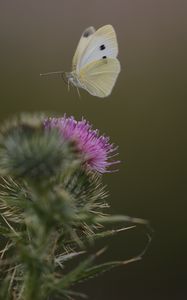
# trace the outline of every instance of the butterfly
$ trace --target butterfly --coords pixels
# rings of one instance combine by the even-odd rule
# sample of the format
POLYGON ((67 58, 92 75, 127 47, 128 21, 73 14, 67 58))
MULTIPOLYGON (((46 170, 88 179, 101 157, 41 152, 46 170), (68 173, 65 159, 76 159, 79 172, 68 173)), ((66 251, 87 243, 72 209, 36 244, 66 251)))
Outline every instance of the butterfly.
POLYGON ((81 37, 74 55, 72 63, 72 72, 63 72, 63 71, 40 74, 41 76, 56 77, 60 77, 64 79, 68 84, 71 84, 78 88, 82 88, 91 94, 91 95, 103 98, 109 96, 111 93, 121 69, 119 60, 117 59, 118 51, 118 45, 115 31, 112 25, 105 25, 100 28, 96 31, 94 27, 91 26, 84 31, 81 37))

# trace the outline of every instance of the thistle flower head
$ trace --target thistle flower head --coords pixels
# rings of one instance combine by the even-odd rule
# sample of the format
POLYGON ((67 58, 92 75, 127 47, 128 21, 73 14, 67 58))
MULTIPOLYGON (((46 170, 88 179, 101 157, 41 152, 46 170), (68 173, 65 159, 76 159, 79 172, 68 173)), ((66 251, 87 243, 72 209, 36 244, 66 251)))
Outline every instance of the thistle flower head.
POLYGON ((39 115, 21 114, 1 126, 0 131, 0 176, 9 176, 29 179, 33 181, 41 182, 41 178, 47 180, 58 173, 65 169, 67 165, 76 160, 76 158, 69 144, 61 139, 58 129, 53 129, 49 132, 43 129, 43 123, 46 117, 39 115))
POLYGON ((82 121, 76 121, 73 116, 68 118, 65 115, 61 118, 49 118, 45 120, 44 125, 45 129, 58 128, 64 140, 74 142, 77 149, 83 157, 86 165, 90 170, 96 171, 100 173, 110 172, 107 168, 115 164, 120 161, 111 161, 111 159, 115 154, 117 148, 109 142, 109 138, 103 135, 99 135, 99 130, 93 130, 89 122, 82 118, 82 121))

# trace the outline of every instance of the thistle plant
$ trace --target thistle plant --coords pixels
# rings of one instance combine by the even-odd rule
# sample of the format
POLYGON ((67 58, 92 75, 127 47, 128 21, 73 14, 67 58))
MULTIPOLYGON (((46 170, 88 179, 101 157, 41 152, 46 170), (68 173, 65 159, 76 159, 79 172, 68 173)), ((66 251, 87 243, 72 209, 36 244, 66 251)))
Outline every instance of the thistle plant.
POLYGON ((97 257, 102 254, 106 249, 91 250, 97 240, 112 236, 124 230, 130 229, 136 225, 147 226, 147 222, 141 219, 118 215, 107 214, 108 203, 106 201, 108 195, 106 187, 102 182, 103 174, 115 171, 119 162, 115 158, 117 147, 110 143, 109 138, 99 134, 99 130, 93 130, 91 125, 86 120, 76 121, 73 117, 49 118, 44 115, 32 115, 24 114, 3 124, 0 129, 0 174, 1 178, 0 199, 0 299, 7 300, 42 300, 75 299, 86 296, 74 291, 74 286, 78 283, 89 279, 113 268, 122 265, 141 259, 144 252, 126 261, 114 261, 97 264, 97 257), (108 229, 107 224, 115 224, 116 229, 108 229))

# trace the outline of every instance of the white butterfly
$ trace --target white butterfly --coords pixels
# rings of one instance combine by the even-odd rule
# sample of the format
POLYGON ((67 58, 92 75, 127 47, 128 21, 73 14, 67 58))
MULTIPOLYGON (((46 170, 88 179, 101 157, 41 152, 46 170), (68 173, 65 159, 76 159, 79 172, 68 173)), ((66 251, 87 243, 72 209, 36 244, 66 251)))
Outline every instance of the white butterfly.
POLYGON ((71 83, 78 88, 82 88, 89 92, 91 95, 103 98, 109 96, 114 86, 120 71, 120 63, 117 58, 118 52, 118 47, 116 35, 114 28, 110 25, 106 25, 96 30, 92 27, 87 28, 83 33, 81 37, 72 61, 72 72, 56 72, 41 74, 43 76, 50 76, 65 77, 68 83, 71 83))

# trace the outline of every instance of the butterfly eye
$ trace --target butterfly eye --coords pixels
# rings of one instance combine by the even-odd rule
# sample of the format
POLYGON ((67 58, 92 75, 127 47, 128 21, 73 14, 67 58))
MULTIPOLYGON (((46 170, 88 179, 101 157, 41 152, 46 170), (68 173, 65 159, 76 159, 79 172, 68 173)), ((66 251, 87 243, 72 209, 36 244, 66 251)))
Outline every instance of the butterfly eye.
POLYGON ((106 48, 104 44, 103 43, 100 47, 100 51, 101 50, 107 49, 106 48))

